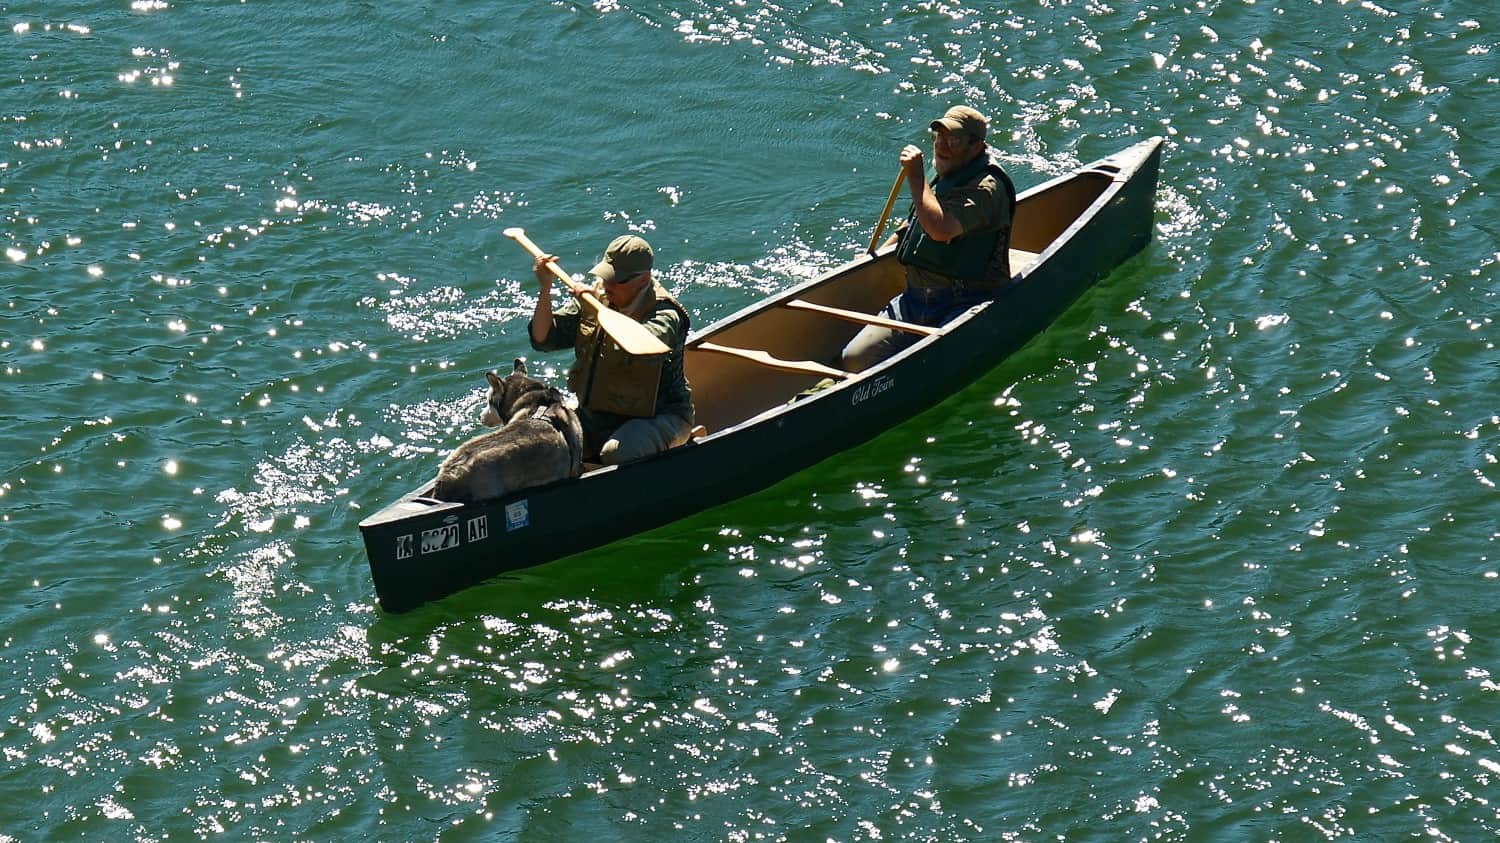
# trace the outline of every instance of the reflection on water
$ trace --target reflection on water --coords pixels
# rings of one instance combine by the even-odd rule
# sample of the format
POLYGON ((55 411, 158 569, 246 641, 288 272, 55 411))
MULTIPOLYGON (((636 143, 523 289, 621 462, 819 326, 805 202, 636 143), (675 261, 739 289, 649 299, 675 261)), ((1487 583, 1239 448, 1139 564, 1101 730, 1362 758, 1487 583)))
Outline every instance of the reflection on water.
MULTIPOLYGON (((15 59, 0 136, 0 384, 0 554, 14 599, 0 615, 0 798, 12 837, 312 836, 566 838, 664 833, 696 839, 1469 838, 1500 825, 1486 795, 1500 765, 1490 727, 1494 492, 1500 423, 1481 397, 1495 391, 1493 181, 1494 30, 1473 12, 1346 3, 879 7, 599 3, 507 9, 77 3, 63 13, 17 12, 4 35, 15 59), (527 259, 497 233, 523 224, 578 271, 620 230, 650 232, 665 280, 703 325, 841 262, 864 246, 902 144, 922 141, 931 115, 961 100, 992 114, 994 150, 1025 187, 1154 133, 1168 137, 1154 245, 1089 294, 1037 341, 949 403, 765 494, 584 556, 499 579, 407 616, 376 610, 356 523, 431 475, 444 453, 475 431, 485 372, 532 353, 523 333, 535 293, 527 259)), ((560 382, 563 355, 539 367, 560 382)))

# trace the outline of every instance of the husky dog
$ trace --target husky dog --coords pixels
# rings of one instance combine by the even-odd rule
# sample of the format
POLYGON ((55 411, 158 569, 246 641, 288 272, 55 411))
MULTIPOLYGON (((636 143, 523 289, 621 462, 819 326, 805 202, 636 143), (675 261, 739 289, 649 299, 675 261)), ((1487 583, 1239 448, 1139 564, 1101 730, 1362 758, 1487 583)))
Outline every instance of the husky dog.
POLYGON ((523 358, 515 358, 513 372, 502 380, 492 372, 485 373, 490 386, 487 404, 481 415, 481 423, 499 429, 479 435, 463 443, 444 460, 437 477, 432 496, 440 500, 469 503, 499 497, 513 491, 579 476, 582 472, 582 429, 576 411, 567 405, 561 392, 528 376, 523 358))

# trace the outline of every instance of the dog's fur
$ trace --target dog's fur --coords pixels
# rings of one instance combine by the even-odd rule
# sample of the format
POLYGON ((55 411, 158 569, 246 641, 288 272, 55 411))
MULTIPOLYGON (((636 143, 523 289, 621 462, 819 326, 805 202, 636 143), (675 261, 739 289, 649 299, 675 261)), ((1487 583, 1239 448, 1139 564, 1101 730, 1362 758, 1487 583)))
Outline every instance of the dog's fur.
POLYGON ((528 376, 523 358, 515 358, 513 372, 502 380, 492 372, 485 373, 491 389, 481 419, 482 424, 500 428, 465 441, 446 458, 439 471, 433 491, 435 499, 468 503, 496 498, 514 491, 580 475, 583 436, 577 412, 566 404, 562 393, 528 376))

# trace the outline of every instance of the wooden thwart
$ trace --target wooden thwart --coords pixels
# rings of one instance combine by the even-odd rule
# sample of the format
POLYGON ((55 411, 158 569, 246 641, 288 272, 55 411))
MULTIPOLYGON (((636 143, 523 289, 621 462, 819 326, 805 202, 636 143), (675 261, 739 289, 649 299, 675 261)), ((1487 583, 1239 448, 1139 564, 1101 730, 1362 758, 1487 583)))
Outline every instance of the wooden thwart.
POLYGON ((926 336, 938 333, 940 329, 891 319, 884 317, 805 301, 798 299, 791 299, 781 304, 788 308, 815 312, 852 322, 882 327, 894 330, 926 336))
POLYGON ((795 361, 778 358, 762 350, 748 349, 707 342, 701 342, 689 347, 689 350, 707 351, 738 357, 771 368, 784 371, 834 378, 842 380, 851 377, 850 373, 812 361, 795 361))

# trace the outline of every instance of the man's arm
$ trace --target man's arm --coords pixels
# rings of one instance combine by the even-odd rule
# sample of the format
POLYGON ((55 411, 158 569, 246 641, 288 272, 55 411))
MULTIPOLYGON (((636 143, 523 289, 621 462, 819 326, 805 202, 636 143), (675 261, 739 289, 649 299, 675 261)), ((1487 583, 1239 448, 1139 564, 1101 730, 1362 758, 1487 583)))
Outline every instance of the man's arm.
POLYGON ((551 299, 554 277, 547 265, 557 258, 552 255, 541 255, 535 259, 533 269, 540 286, 540 291, 529 325, 529 333, 532 347, 538 351, 556 350, 573 344, 571 337, 553 337, 554 333, 567 333, 556 329, 569 327, 564 322, 570 323, 577 310, 576 302, 571 300, 555 311, 551 299))
POLYGON ((669 348, 677 348, 682 346, 686 340, 682 316, 675 308, 668 305, 658 307, 648 320, 642 323, 649 332, 669 348))
POLYGON ((901 151, 900 162, 906 176, 917 219, 927 236, 938 242, 947 242, 965 233, 962 222, 943 207, 927 183, 925 176, 925 167, 921 150, 914 145, 908 145, 901 151))
POLYGON ((551 333, 554 321, 551 297, 551 280, 543 282, 529 325, 529 331, 532 347, 539 349, 544 344, 551 333))

